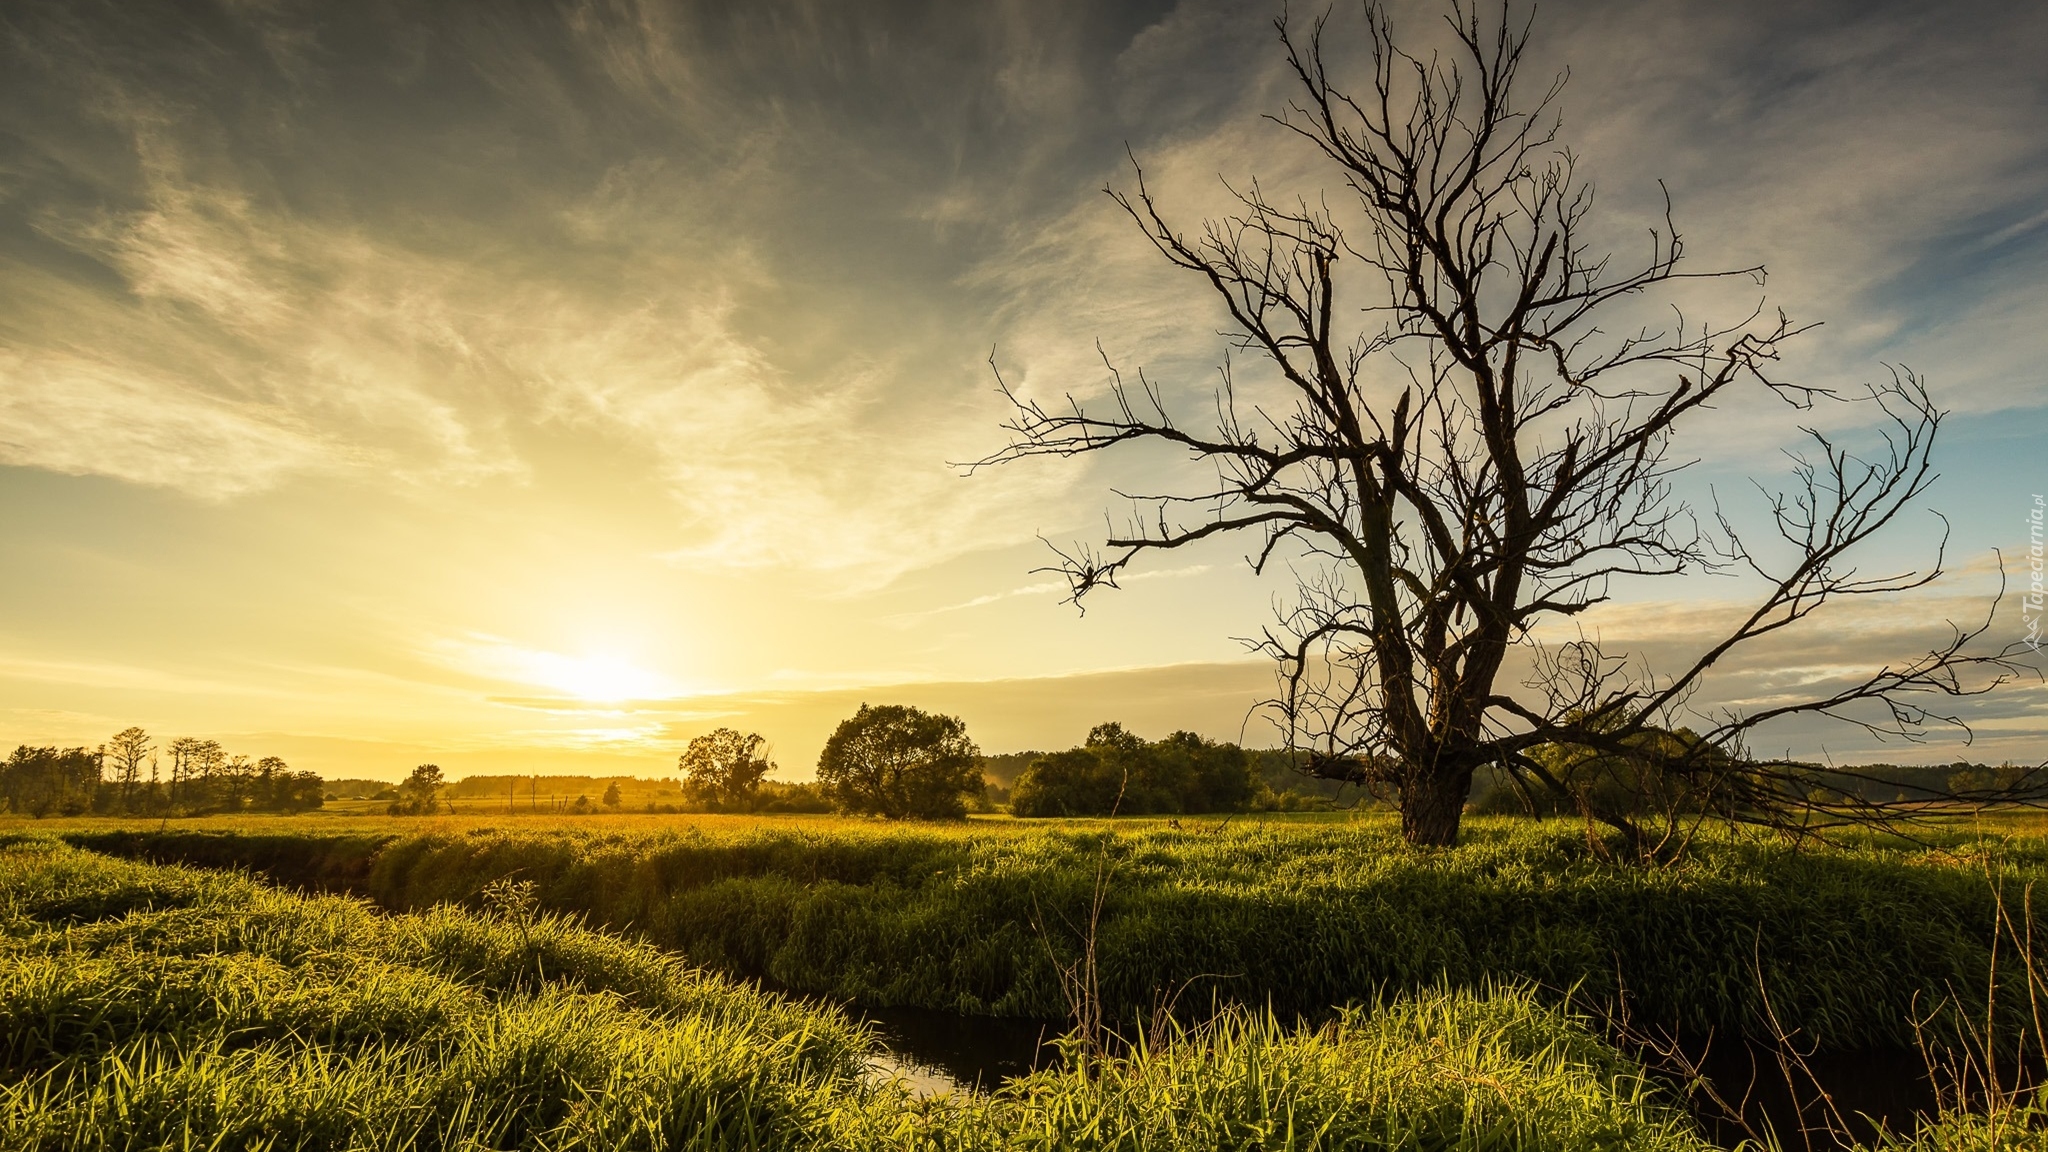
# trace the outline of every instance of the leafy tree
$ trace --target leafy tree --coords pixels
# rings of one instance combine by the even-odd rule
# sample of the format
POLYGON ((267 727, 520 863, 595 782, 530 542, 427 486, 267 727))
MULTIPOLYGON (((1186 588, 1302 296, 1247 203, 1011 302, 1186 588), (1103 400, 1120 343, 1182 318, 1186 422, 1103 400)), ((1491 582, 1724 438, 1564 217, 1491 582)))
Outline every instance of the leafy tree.
POLYGON ((1105 816, 1119 809, 1125 782, 1119 773, 1113 773, 1096 750, 1085 746, 1043 755, 1031 763, 1017 778, 1011 790, 1010 811, 1018 817, 1105 816))
POLYGON ((257 767, 247 756, 238 754, 224 758, 218 771, 218 805, 225 810, 231 812, 241 811, 248 803, 259 772, 257 767))
POLYGON ((1084 747, 1039 756, 1017 777, 1010 799, 1011 813, 1025 817, 1181 813, 1239 810, 1249 805, 1261 790, 1252 758, 1240 747, 1208 741, 1194 733, 1181 731, 1153 744, 1113 722, 1092 728, 1084 747))
POLYGON ((776 767, 766 756, 766 740, 760 735, 722 727, 710 733, 694 738, 678 759, 678 770, 684 774, 684 791, 697 801, 710 807, 749 810, 754 806, 763 778, 776 767))
POLYGON ((80 748, 33 747, 19 745, 0 768, 0 793, 10 810, 40 819, 54 812, 71 816, 89 809, 101 778, 101 754, 94 749, 80 748))
POLYGON ((1253 757, 1237 744, 1210 741, 1192 732, 1178 731, 1151 746, 1151 755, 1161 763, 1160 778, 1174 780, 1180 791, 1179 810, 1191 813, 1239 811, 1251 806, 1263 790, 1253 757))
POLYGON ((398 798, 391 803, 390 812, 394 815, 430 815, 437 811, 439 804, 439 794, 445 783, 441 769, 435 764, 420 764, 398 788, 398 798))
MULTIPOLYGON (((1363 6, 1368 58, 1351 81, 1325 57, 1327 17, 1277 23, 1295 98, 1270 120, 1321 164, 1337 194, 1270 199, 1257 179, 1238 183, 1232 214, 1190 230, 1170 221, 1138 169, 1132 189, 1110 193, 1150 243, 1225 320, 1233 351, 1219 388, 1183 407, 1177 390, 1141 374, 1131 387, 1113 366, 1102 405, 1010 393, 1012 442, 983 464, 1149 445, 1202 459, 1213 482, 1146 499, 1097 547, 1081 544, 1058 555, 1075 600, 1116 582, 1138 559, 1242 532, 1256 571, 1276 565, 1296 575, 1294 595, 1260 645, 1278 666, 1280 692, 1269 705, 1310 773, 1391 793, 1411 844, 1453 844, 1474 773, 1486 766, 1570 800, 1575 793, 1531 754, 1546 745, 1641 756, 1631 740, 1676 723, 1730 652, 1795 626, 1832 601, 1922 588, 1941 568, 1873 574, 1858 563, 1862 545, 1914 505, 1932 480, 1931 451, 1943 414, 1910 371, 1856 394, 1790 385, 1774 369, 1802 328, 1763 303, 1725 323, 1685 315, 1645 328, 1643 301, 1675 308, 1683 280, 1762 275, 1762 267, 1691 272, 1672 220, 1656 221, 1641 262, 1625 265, 1597 250, 1593 192, 1558 134, 1562 75, 1531 90, 1519 85, 1529 26, 1470 0, 1450 5, 1446 51, 1414 51, 1397 43, 1381 5, 1363 6), (1734 570, 1754 579, 1758 597, 1724 631, 1672 665, 1650 669, 1589 639, 1545 647, 1544 630, 1607 600, 1615 581, 1734 570), (1679 438, 1713 408, 1794 412, 1824 404, 1865 408, 1821 421, 1792 415, 1806 446, 1754 529, 1694 512, 1674 490, 1679 438), (1861 416, 1878 425, 1874 452, 1858 451, 1823 431, 1861 416), (1534 661, 1525 692, 1508 660, 1520 644, 1534 661)), ((1735 757, 1756 727, 1782 717, 1831 716, 1880 734, 1915 740, 1931 725, 1961 725, 1947 701, 1993 689, 2024 670, 2015 647, 1980 652, 1985 621, 1805 696, 1727 712, 1661 767, 1725 813, 1797 832, 1819 820, 1860 820, 1869 805, 1812 801, 1807 764, 1735 757)), ((1624 812, 1594 813, 1640 843, 1644 833, 1624 812)))
POLYGON ((271 809, 283 812, 306 811, 323 807, 325 798, 323 781, 315 771, 298 771, 279 775, 273 785, 271 809))
POLYGON ((622 803, 622 794, 618 781, 613 781, 608 784, 601 798, 602 805, 608 810, 617 811, 622 803))
POLYGON ((323 807, 326 787, 318 774, 310 771, 291 771, 286 761, 277 756, 266 756, 257 762, 251 804, 261 809, 284 812, 304 811, 323 807))
POLYGON ((896 818, 959 818, 965 815, 964 795, 982 788, 976 747, 959 719, 902 705, 871 706, 863 702, 855 716, 841 722, 827 742, 819 760, 817 778, 843 810, 896 818))

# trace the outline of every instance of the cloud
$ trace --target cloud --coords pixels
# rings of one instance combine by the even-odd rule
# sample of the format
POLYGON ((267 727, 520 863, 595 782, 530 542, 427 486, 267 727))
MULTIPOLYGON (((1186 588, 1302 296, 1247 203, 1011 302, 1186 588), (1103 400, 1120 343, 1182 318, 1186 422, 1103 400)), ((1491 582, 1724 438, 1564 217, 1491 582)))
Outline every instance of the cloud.
POLYGON ((454 317, 446 290, 460 275, 455 267, 331 225, 258 209, 237 188, 189 181, 167 157, 173 147, 138 127, 137 150, 151 159, 141 188, 147 206, 120 214, 45 210, 36 223, 42 234, 119 276, 119 291, 95 291, 40 269, 9 276, 4 288, 29 334, 0 352, 0 437, 9 463, 99 473, 219 499, 275 486, 293 474, 377 475, 414 483, 462 483, 519 468, 485 423, 468 419, 462 409, 464 383, 474 383, 479 355, 454 317))
MULTIPOLYGON (((531 161, 485 155, 500 196, 488 223, 449 217, 466 205, 389 199, 362 168, 307 200, 286 187, 335 176, 325 163, 290 154, 258 161, 259 137, 370 150, 372 165, 404 183, 438 162, 401 134, 360 135, 330 87, 354 62, 309 75, 316 53, 291 53, 289 76, 265 76, 290 38, 267 13, 251 58, 218 69, 284 91, 252 130, 174 35, 139 67, 82 19, 30 46, 57 88, 113 94, 68 110, 112 151, 87 158, 54 125, 25 123, 13 199, 44 250, 0 284, 12 321, 0 344, 0 461, 163 486, 215 500, 271 489, 298 475, 437 489, 532 476, 521 439, 555 426, 589 433, 591 454, 639 453, 677 505, 675 558, 691 565, 814 568, 862 585, 1030 530, 1030 507, 1047 486, 1020 477, 964 482, 947 463, 987 440, 994 418, 982 388, 933 390, 918 378, 980 376, 972 361, 869 331, 833 350, 794 356, 755 329, 764 309, 801 308, 825 331, 866 324, 858 308, 791 284, 767 264, 747 216, 788 182, 762 168, 779 135, 771 114, 726 130, 736 102, 703 82, 669 7, 591 5, 571 12, 570 28, 609 86, 550 69, 541 43, 502 36, 446 40, 507 99, 503 118, 542 135, 531 161), (618 153, 579 181, 574 139, 595 114, 626 115, 621 99, 687 130, 666 147, 618 153), (712 138, 735 140, 708 170, 673 151, 712 138)), ((500 128, 426 113, 431 135, 500 128)))
POLYGON ((115 662, 36 658, 32 656, 0 655, 0 677, 21 682, 192 696, 293 696, 291 689, 228 680, 195 672, 189 668, 172 668, 115 662))
MULTIPOLYGON (((1905 5, 1590 4, 1540 12, 1526 77, 1533 90, 1557 68, 1570 67, 1563 137, 1601 193, 1587 240, 1627 265, 1661 221, 1663 187, 1672 192, 1693 271, 1768 263, 1768 301, 1826 325, 1792 344, 1784 370, 1793 380, 1846 389, 1886 374, 1885 364, 1903 362, 1929 373, 1942 406, 1971 411, 2037 405, 2046 333, 2028 319, 2048 285, 2038 220, 2048 203, 2037 54, 2022 45, 2048 46, 2048 15, 1983 4, 1939 11, 1905 5)), ((1213 331, 1226 325, 1205 284, 1166 265, 1104 197, 1085 187, 1066 213, 1032 230, 980 272, 1012 300, 1001 350, 1021 391, 1042 400, 1101 394, 1109 379, 1093 352, 1097 338, 1127 375, 1142 364, 1191 421, 1199 418, 1223 350, 1213 331)), ((1121 83, 1183 119, 1147 121, 1131 144, 1170 219, 1190 232, 1231 208, 1219 177, 1245 187, 1255 176, 1273 197, 1324 192, 1340 220, 1357 216, 1336 172, 1303 142, 1256 118, 1293 97, 1264 18, 1222 3, 1184 5, 1129 48, 1121 83), (1233 70, 1203 101, 1175 97, 1222 62, 1233 70)), ((1683 449, 1744 467, 1775 468, 1775 449, 1798 439, 1801 422, 1836 428, 1873 423, 1871 406, 1835 405, 1801 414, 1760 395, 1746 395, 1698 421, 1683 449)), ((1678 285, 1691 316, 1742 316, 1761 292, 1742 278, 1716 286, 1678 285)), ((1340 74, 1364 76, 1356 20, 1339 16, 1328 43, 1340 74)), ((1395 5, 1396 34, 1426 41, 1437 21, 1433 5, 1395 5)), ((1602 320, 1610 333, 1670 320, 1662 304, 1636 315, 1624 301, 1602 320)), ((1239 358, 1241 395, 1259 400, 1256 357, 1239 358)), ((1129 169, 1105 169, 1097 180, 1132 186, 1129 169)))
POLYGON ((0 349, 0 462, 76 475, 99 474, 147 485, 178 488, 201 498, 219 500, 271 487, 290 476, 323 470, 333 457, 319 437, 282 414, 256 410, 188 389, 182 381, 152 374, 142 366, 123 366, 61 350, 0 349))

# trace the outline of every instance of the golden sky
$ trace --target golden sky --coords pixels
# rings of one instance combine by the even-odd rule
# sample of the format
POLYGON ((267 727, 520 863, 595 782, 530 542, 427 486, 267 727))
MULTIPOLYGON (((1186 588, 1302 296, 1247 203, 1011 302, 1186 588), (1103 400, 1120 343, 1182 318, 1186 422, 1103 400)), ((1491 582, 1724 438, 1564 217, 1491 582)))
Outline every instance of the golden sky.
MULTIPOLYGON (((1159 560, 1081 614, 1062 604, 1043 543, 1095 536, 1116 487, 1158 488, 1189 476, 1184 462, 1137 455, 962 473, 1003 439, 988 356, 1029 395, 1099 394, 1098 343, 1199 411, 1219 359, 1218 320, 1195 287, 1170 275, 1099 190, 1127 179, 1126 144, 1190 222, 1217 203, 1219 176, 1311 190, 1324 182, 1311 157, 1257 118, 1286 98, 1266 4, 655 2, 378 4, 21 0, 0 21, 0 743, 95 743, 131 723, 339 774, 393 777, 430 758, 451 771, 664 771, 688 737, 722 723, 759 728, 792 776, 806 775, 829 726, 865 699, 955 710, 989 751, 1070 744, 1101 719, 1267 743, 1247 711, 1271 679, 1243 650, 1285 585, 1249 574, 1234 544, 1159 560)), ((1667 181, 1694 254, 1706 264, 1770 263, 1772 301, 1826 323, 1786 367, 1805 383, 1853 384, 1902 361, 1925 373, 1954 417, 1938 456, 1958 578, 1912 601, 1824 622, 1802 645, 1733 664, 1702 705, 1759 700, 1881 661, 1981 601, 1993 581, 1992 549, 2023 547, 2027 502, 2048 485, 2048 78, 2048 11, 2027 5, 1601 1, 1542 9, 1539 71, 1570 63, 1566 132, 1599 182, 1615 246, 1637 243, 1667 181)), ((1630 589, 1594 623, 1613 644, 1674 653, 1741 590, 1709 580, 1630 589)), ((1737 410, 1699 429, 1695 499, 1780 472, 1798 420, 1737 410)), ((1970 705, 1983 733, 1971 756, 2041 759, 2048 703, 2031 687, 1970 705)), ((1852 732, 1785 731, 1787 749, 1920 760, 1955 750, 1874 749, 1852 732)), ((1876 562, 1920 559, 1939 524, 1906 522, 1876 562)))

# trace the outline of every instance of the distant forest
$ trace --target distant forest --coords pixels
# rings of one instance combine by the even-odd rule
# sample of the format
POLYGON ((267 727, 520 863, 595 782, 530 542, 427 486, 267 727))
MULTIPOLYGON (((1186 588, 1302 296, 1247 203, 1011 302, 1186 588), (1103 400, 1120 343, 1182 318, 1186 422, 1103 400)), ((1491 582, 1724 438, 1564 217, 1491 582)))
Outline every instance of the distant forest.
MULTIPOLYGON (((979 763, 987 786, 968 806, 980 812, 1007 810, 1021 817, 1202 814, 1238 811, 1328 809, 1379 802, 1355 786, 1304 776, 1284 749, 1248 749, 1182 732, 1149 742, 1115 723, 1099 724, 1079 747, 1057 751, 1025 751, 982 756, 979 763)), ((297 812, 320 808, 325 800, 395 800, 399 795, 396 782, 363 778, 323 779, 313 772, 292 770, 281 757, 232 754, 215 741, 181 737, 160 745, 141 728, 128 728, 98 747, 19 746, 0 766, 0 802, 11 813, 33 816, 101 814, 159 816, 246 812, 297 812)), ((706 809, 675 777, 544 775, 472 775, 445 785, 438 795, 455 812, 686 812, 706 809)), ((1902 802, 2001 788, 2019 768, 1959 761, 1934 765, 1875 764, 1844 768, 1828 775, 1832 787, 1873 802, 1902 802)), ((816 783, 763 780, 749 810, 760 812, 827 812, 835 806, 816 783)), ((1468 807, 1478 813, 1525 813, 1521 797, 1494 774, 1482 771, 1475 777, 1468 807)))
MULTIPOLYGON (((708 810, 688 797, 679 779, 620 776, 487 774, 467 776, 437 788, 434 802, 455 813, 526 812, 580 814, 603 812, 687 812, 708 810)), ((833 809, 811 783, 762 781, 757 812, 825 812, 833 809)), ((395 801, 401 797, 401 785, 390 781, 356 778, 337 778, 326 783, 326 795, 329 800, 395 801)))
POLYGON ((32 816, 97 814, 159 816, 251 811, 293 812, 322 806, 325 787, 317 773, 292 770, 281 757, 230 754, 216 741, 181 736, 159 747, 143 728, 130 727, 96 748, 19 745, 0 768, 0 795, 8 811, 32 816))

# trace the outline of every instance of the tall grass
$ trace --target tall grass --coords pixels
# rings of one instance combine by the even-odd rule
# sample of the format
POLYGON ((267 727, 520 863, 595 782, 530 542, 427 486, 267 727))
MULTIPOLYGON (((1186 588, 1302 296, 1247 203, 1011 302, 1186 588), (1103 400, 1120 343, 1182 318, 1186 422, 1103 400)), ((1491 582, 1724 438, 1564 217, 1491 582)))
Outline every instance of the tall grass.
POLYGON ((874 1149, 1386 1149, 1418 1152, 1605 1148, 1623 1152, 1689 1152, 1706 1147, 1684 1117, 1651 1090, 1641 1070, 1599 1042, 1584 1024, 1517 988, 1482 994, 1439 989, 1304 1031, 1239 1012, 1115 1059, 1083 1056, 990 1094, 917 1101, 863 1069, 869 1037, 840 1016, 694 970, 675 957, 550 915, 524 916, 507 900, 493 916, 446 907, 387 917, 352 899, 285 894, 236 875, 114 861, 46 842, 18 841, 0 848, 0 1147, 11 1149, 874 1149))
POLYGON ((0 1148, 27 1149, 202 1147, 438 1148, 442 1147, 805 1148, 833 1105, 822 1086, 855 1084, 870 1041, 839 1014, 789 1002, 690 968, 651 947, 584 930, 556 915, 519 926, 446 907, 416 916, 382 917, 354 899, 293 897, 240 877, 116 863, 46 846, 20 843, 0 852, 5 931, 0 975, 0 1148))
POLYGON ((1525 989, 1481 995, 1436 991, 1398 1000, 1375 1012, 1347 1011, 1320 1028, 1292 1032, 1269 1016, 1235 1011, 1118 1061, 1076 1062, 1010 1084, 990 1110, 1013 1126, 1017 1145, 1044 1149, 1409 1148, 1504 1148, 1569 1152, 1609 1148, 1700 1148, 1703 1143, 1691 1123, 1632 1065, 1593 1037, 1583 1024, 1542 1004, 1525 989))
POLYGON ((509 876, 534 883, 542 904, 686 953, 701 964, 863 1004, 1044 1017, 1067 1013, 1059 975, 1093 940, 1103 1002, 1111 1019, 1129 1020, 1175 990, 1192 1010, 1227 1001, 1269 1007, 1286 1018, 1436 985, 1475 989, 1497 981, 1526 981, 1685 1034, 1772 1036, 1780 1025, 1805 1042, 1836 1048, 1913 1044, 1916 1020, 1938 1004, 1957 1004, 1972 1020, 1983 1010, 1996 896, 1976 858, 2001 855, 2003 884, 2023 885, 2048 871, 2043 843, 1953 837, 1943 851, 1878 843, 1801 851, 1733 837, 1702 839, 1679 866, 1649 869, 1612 864, 1592 848, 1578 826, 1475 820, 1462 847, 1424 854, 1403 848, 1391 826, 1326 824, 1179 830, 1158 826, 934 831, 849 824, 645 832, 478 828, 373 838, 244 833, 81 834, 80 844, 154 858, 257 867, 286 883, 348 887, 396 910, 475 900, 486 885, 509 876), (1094 875, 1106 857, 1116 879, 1096 920, 1094 875))
POLYGON ((1144 1152, 1195 1149, 1547 1150, 1574 1152, 1590 1149, 1704 1152, 1710 1146, 1638 1069, 1593 1038, 1583 1023, 1541 1005, 1525 991, 1508 990, 1489 996, 1440 990, 1397 1001, 1374 1013, 1347 1012, 1319 1029, 1290 1030, 1268 1016, 1235 1011, 1118 1058, 1074 1057, 1062 1067, 1009 1082, 990 1096, 946 1097, 907 1111, 868 1110, 847 1118, 843 1146, 1096 1152, 1144 1152))

